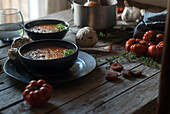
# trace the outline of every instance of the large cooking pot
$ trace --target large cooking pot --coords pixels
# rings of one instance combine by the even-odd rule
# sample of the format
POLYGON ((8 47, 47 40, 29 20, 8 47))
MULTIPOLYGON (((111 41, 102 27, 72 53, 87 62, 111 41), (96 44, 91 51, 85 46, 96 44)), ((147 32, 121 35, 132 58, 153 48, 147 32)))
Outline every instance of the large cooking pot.
POLYGON ((110 28, 116 25, 117 5, 117 0, 90 0, 92 1, 99 2, 103 5, 101 6, 84 6, 84 4, 88 1, 86 0, 67 0, 72 4, 73 10, 74 20, 74 24, 79 27, 89 26, 96 30, 101 30, 110 28))

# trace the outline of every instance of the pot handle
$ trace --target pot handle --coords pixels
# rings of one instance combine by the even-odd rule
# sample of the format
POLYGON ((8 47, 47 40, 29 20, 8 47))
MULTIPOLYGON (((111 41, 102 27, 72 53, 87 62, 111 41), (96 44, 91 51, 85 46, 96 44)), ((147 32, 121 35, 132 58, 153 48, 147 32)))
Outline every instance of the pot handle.
POLYGON ((68 0, 69 3, 72 4, 73 4, 73 1, 72 0, 68 0))

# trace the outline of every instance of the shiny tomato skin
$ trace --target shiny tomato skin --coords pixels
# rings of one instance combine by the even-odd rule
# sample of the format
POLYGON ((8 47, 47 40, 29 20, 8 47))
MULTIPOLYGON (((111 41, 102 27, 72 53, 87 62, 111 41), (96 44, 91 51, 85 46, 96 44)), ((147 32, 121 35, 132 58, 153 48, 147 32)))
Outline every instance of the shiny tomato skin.
POLYGON ((125 49, 128 51, 130 51, 130 46, 136 42, 135 39, 136 38, 131 38, 126 42, 125 47, 125 49))
POLYGON ((30 82, 28 86, 27 85, 23 93, 23 95, 24 100, 25 100, 32 106, 39 106, 45 104, 50 98, 52 94, 52 86, 48 84, 43 80, 34 81, 34 80, 30 82))
POLYGON ((158 46, 162 47, 163 49, 164 41, 160 41, 162 42, 159 42, 158 46))
POLYGON ((148 46, 148 44, 149 42, 144 40, 140 40, 139 43, 140 44, 147 46, 148 46))
POLYGON ((128 40, 125 45, 126 50, 129 51, 133 52, 137 55, 135 56, 141 56, 145 54, 146 52, 147 54, 148 43, 149 42, 144 40, 132 38, 128 40))
POLYGON ((125 49, 128 51, 130 51, 130 48, 132 45, 140 42, 140 39, 131 38, 126 42, 125 47, 125 49))
POLYGON ((118 13, 123 13, 124 8, 117 8, 117 13, 120 14, 118 13))
POLYGON ((120 8, 120 13, 123 13, 124 9, 125 8, 120 8))
POLYGON ((163 44, 159 45, 160 44, 156 45, 150 45, 148 49, 149 56, 150 56, 154 58, 161 58, 163 49, 163 44))
POLYGON ((158 42, 164 41, 164 35, 162 34, 158 34, 156 35, 157 41, 158 42))
POLYGON ((130 47, 130 51, 136 54, 136 56, 141 56, 147 53, 147 46, 139 44, 134 44, 130 47))
POLYGON ((156 36, 157 33, 151 30, 146 32, 145 33, 143 36, 143 40, 151 42, 152 41, 153 41, 156 36))

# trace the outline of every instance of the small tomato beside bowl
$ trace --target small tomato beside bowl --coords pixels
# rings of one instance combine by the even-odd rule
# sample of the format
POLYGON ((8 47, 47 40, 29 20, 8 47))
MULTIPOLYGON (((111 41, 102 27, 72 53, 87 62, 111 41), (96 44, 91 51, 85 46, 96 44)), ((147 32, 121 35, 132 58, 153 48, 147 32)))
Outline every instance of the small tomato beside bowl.
POLYGON ((23 99, 27 101, 31 106, 39 106, 44 104, 51 98, 52 92, 52 86, 46 83, 44 80, 41 79, 37 81, 35 80, 32 81, 28 84, 30 85, 27 85, 23 93, 23 99))

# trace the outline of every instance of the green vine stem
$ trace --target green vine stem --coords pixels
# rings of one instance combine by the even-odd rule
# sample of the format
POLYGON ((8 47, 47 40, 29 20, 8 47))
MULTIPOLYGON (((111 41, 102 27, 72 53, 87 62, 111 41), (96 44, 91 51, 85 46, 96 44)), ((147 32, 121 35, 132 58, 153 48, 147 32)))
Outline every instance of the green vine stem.
POLYGON ((137 60, 141 60, 141 62, 144 66, 145 65, 159 69, 160 69, 160 67, 158 63, 159 61, 160 63, 160 59, 155 59, 151 57, 146 57, 142 56, 139 58, 140 57, 136 57, 136 54, 131 52, 128 53, 122 54, 121 55, 121 56, 114 58, 116 57, 110 57, 105 59, 108 64, 111 65, 113 63, 117 63, 121 61, 126 61, 133 62, 137 60))

